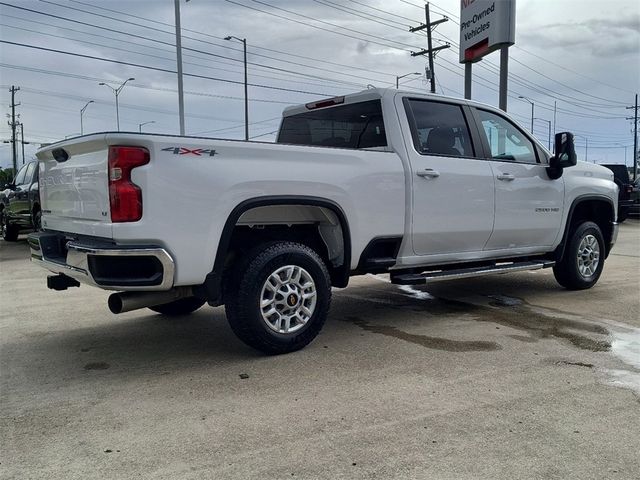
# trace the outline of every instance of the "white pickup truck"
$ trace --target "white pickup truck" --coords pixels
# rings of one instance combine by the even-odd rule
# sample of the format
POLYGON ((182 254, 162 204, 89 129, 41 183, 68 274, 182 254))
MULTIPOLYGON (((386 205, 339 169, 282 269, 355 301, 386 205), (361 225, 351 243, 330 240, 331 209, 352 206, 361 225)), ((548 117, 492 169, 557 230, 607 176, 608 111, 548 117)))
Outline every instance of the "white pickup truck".
POLYGON ((290 352, 304 347, 318 334, 328 314, 332 287, 347 287, 350 276, 368 273, 389 273, 393 284, 416 284, 481 275, 552 267, 557 281, 568 289, 587 289, 596 283, 617 236, 617 189, 610 169, 577 161, 571 133, 556 134, 555 156, 500 110, 471 101, 385 89, 374 89, 285 109, 277 143, 268 143, 131 133, 98 133, 63 141, 39 150, 43 231, 29 235, 32 259, 56 274, 48 277, 48 286, 59 291, 83 283, 114 291, 108 302, 113 313, 147 307, 167 315, 189 314, 204 304, 224 305, 232 330, 247 344, 269 354, 290 352))

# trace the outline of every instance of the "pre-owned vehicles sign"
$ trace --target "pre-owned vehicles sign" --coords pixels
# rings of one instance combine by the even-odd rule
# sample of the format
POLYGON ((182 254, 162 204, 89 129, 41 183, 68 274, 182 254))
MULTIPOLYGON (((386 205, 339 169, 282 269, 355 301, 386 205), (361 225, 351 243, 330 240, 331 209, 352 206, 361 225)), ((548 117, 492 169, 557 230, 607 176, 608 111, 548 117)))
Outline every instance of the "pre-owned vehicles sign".
POLYGON ((511 45, 515 43, 515 0, 461 0, 460 31, 460 62, 465 63, 478 61, 485 55, 506 45, 511 45))

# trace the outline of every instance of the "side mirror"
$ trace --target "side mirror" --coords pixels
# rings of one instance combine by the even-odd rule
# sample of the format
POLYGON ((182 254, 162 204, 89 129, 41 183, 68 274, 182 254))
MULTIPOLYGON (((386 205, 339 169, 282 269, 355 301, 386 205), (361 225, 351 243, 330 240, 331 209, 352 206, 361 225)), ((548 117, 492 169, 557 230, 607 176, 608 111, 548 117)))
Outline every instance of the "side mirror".
POLYGON ((574 137, 570 132, 562 132, 555 135, 555 155, 550 159, 547 171, 551 179, 556 179, 562 176, 563 169, 576 165, 577 161, 577 156, 575 152, 574 137))

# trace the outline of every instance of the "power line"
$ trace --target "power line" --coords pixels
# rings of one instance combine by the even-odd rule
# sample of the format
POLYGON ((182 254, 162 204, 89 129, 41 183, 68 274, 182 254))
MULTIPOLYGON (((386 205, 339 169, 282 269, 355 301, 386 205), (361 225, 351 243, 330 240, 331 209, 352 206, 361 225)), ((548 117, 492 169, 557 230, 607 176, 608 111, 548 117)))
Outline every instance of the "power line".
MULTIPOLYGON (((110 79, 74 74, 67 72, 62 72, 51 70, 0 63, 0 67, 26 71, 48 75, 58 76, 96 82, 108 82, 110 79)), ((245 100, 241 97, 238 97, 193 91, 185 91, 184 93, 189 95, 234 100, 245 100)), ((127 83, 129 87, 165 92, 176 93, 178 90, 166 88, 153 87, 136 83, 127 83)), ((267 99, 263 99, 252 97, 250 101, 254 102, 269 103, 287 105, 292 105, 291 101, 282 101, 267 99)))
MULTIPOLYGON (((76 11, 127 24, 131 24, 165 34, 174 35, 173 32, 138 24, 125 20, 118 19, 111 16, 99 14, 85 10, 60 4, 47 0, 40 0, 41 2, 50 4, 76 11)), ((304 64, 283 60, 259 53, 252 52, 252 55, 277 61, 305 67, 360 79, 370 81, 372 78, 342 72, 338 72, 315 65, 304 64)), ((326 79, 326 77, 322 77, 286 70, 276 67, 249 62, 250 65, 258 66, 271 69, 283 71, 289 74, 295 74, 328 80, 334 83, 348 83, 340 80, 326 79)), ((238 52, 243 52, 226 44, 216 43, 182 35, 182 38, 238 52)), ((133 34, 119 30, 107 29, 125 35, 131 35, 151 41, 175 47, 173 43, 133 34)), ((227 59, 235 62, 240 60, 230 57, 228 57, 183 47, 183 50, 195 51, 209 55, 227 59)), ((78 21, 67 17, 62 17, 69 21, 77 22, 78 21)), ((98 25, 88 24, 96 28, 107 28, 98 25)), ((219 37, 209 36, 218 40, 223 40, 219 37)), ((40 12, 40 14, 49 15, 48 13, 40 12)), ((359 87, 364 85, 358 84, 359 87)))
MULTIPOLYGON (((167 73, 176 74, 177 72, 173 70, 117 60, 101 57, 70 52, 38 46, 4 40, 0 39, 0 43, 55 53, 82 58, 114 63, 139 68, 167 73)), ((249 83, 248 85, 255 87, 288 92, 315 95, 329 96, 332 94, 306 91, 259 84, 249 83)), ((243 82, 196 74, 190 73, 184 73, 185 76, 242 85, 244 84, 243 82)))
MULTIPOLYGON (((329 87, 326 82, 341 85, 355 86, 361 88, 365 85, 341 80, 333 80, 328 78, 287 71, 280 74, 288 77, 276 77, 253 72, 252 77, 264 78, 269 79, 323 87, 329 87), (324 84, 290 79, 292 74, 296 75, 325 80, 324 84)), ((98 46, 110 49, 159 59, 165 61, 171 61, 171 59, 166 57, 132 50, 129 48, 126 49, 94 42, 49 33, 17 26, 0 23, 0 26, 51 37, 74 41, 83 44, 98 46)), ((238 70, 230 70, 222 68, 190 62, 184 62, 184 64, 212 70, 217 70, 232 73, 243 73, 238 70)), ((173 53, 173 52, 155 47, 145 46, 144 47, 160 51, 166 53, 173 53)), ((201 57, 185 53, 184 57, 195 58, 200 59, 201 57)), ((125 43, 129 42, 108 37, 100 36, 111 40, 125 43)), ((45 25, 52 26, 43 22, 31 22, 45 25)), ((74 30, 73 31, 84 34, 88 33, 74 30)), ((16 18, 20 18, 7 15, 5 17, 16 18)), ((258 65, 253 65, 255 66, 262 67, 258 65)), ((66 30, 72 30, 67 28, 66 30)))
MULTIPOLYGON (((259 45, 249 43, 248 45, 255 49, 267 51, 292 57, 315 61, 324 64, 344 68, 393 77, 396 75, 389 73, 353 65, 348 65, 343 63, 339 63, 324 59, 317 58, 306 55, 301 55, 271 48, 264 47, 259 45)), ((133 15, 119 11, 93 5, 77 0, 69 0, 70 2, 85 5, 97 9, 146 21, 155 24, 163 25, 173 28, 172 24, 167 23, 139 16, 133 15)), ((214 39, 220 40, 223 38, 206 33, 183 27, 181 30, 214 39)), ((278 60, 284 62, 289 62, 285 60, 278 60)))
MULTIPOLYGON (((362 40, 371 43, 398 50, 409 52, 406 48, 402 48, 373 40, 359 37, 345 33, 328 29, 322 27, 297 20, 288 17, 264 10, 247 5, 242 4, 232 0, 223 0, 228 3, 229 3, 272 16, 289 21, 292 21, 302 25, 338 35, 358 40, 362 40)), ((339 28, 345 28, 339 26, 333 25, 339 28)), ((311 17, 307 17, 313 19, 311 17)))
MULTIPOLYGON (((573 87, 568 86, 557 80, 553 78, 543 74, 538 71, 531 68, 514 58, 513 61, 520 64, 531 70, 537 74, 563 86, 581 94, 587 96, 601 100, 611 103, 618 103, 622 104, 622 102, 601 97, 587 93, 573 87)), ((453 22, 459 25, 459 22, 455 20, 460 18, 451 12, 448 11, 431 3, 435 7, 451 17, 453 22)), ((399 0, 403 3, 413 6, 417 8, 423 8, 409 1, 405 0, 399 0)), ((457 45, 452 39, 447 39, 450 41, 457 46, 457 45)), ((530 52, 521 48, 518 49, 522 50, 530 54, 530 52)), ((494 66, 496 66, 490 61, 486 62, 494 66)), ((578 73, 571 70, 568 70, 574 73, 578 73)), ((558 95, 564 95, 563 93, 558 95)), ((549 61, 544 59, 542 60, 549 61)), ((575 100, 582 101, 577 99, 575 100)), ((511 76, 511 72, 509 75, 511 76)))

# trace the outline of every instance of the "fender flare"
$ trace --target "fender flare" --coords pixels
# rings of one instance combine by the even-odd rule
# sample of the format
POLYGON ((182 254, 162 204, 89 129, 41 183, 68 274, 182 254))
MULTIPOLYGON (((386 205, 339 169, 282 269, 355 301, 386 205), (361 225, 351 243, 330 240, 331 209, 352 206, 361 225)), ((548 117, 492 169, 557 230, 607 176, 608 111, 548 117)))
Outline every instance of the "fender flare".
POLYGON ((221 234, 212 271, 207 276, 204 283, 196 289, 196 294, 205 298, 212 305, 221 304, 222 298, 222 285, 224 264, 230 244, 233 231, 240 217, 247 211, 258 207, 282 205, 303 205, 327 208, 336 214, 342 228, 344 245, 344 262, 342 266, 337 268, 332 278, 335 287, 346 287, 350 276, 351 250, 351 238, 349 226, 346 215, 340 205, 333 201, 325 198, 312 196, 283 195, 281 196, 264 196, 247 199, 236 206, 228 216, 221 234))
MULTIPOLYGON (((612 218, 615 218, 615 212, 614 203, 612 199, 604 195, 586 194, 577 197, 573 200, 568 213, 564 228, 564 231, 561 242, 556 249, 555 257, 557 262, 563 258, 575 210, 578 205, 583 202, 592 200, 605 201, 610 205, 612 212, 612 218)), ((608 244, 606 246, 608 255, 610 249, 608 244)))

